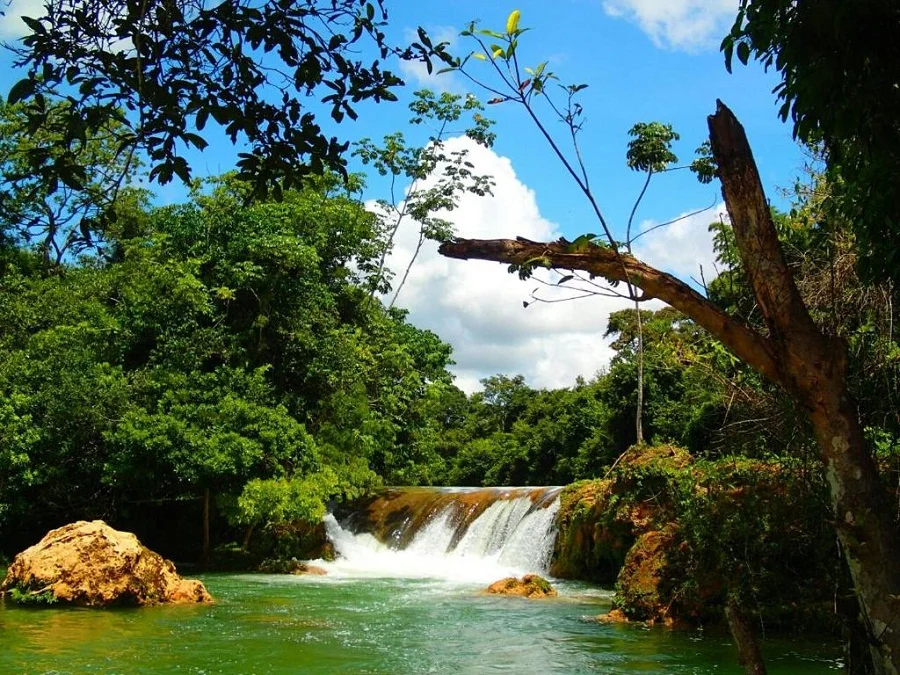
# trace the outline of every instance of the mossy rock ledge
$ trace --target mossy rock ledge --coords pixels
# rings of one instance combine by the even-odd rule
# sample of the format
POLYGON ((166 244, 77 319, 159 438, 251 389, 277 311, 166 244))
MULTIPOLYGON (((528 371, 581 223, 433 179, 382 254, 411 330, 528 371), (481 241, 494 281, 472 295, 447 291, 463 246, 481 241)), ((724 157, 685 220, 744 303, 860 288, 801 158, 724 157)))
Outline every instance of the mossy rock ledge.
POLYGON ((88 607, 156 605, 164 603, 187 604, 212 602, 212 598, 200 581, 184 579, 177 574, 173 563, 142 545, 134 534, 116 530, 100 520, 75 522, 50 531, 40 542, 17 555, 10 566, 0 590, 15 602, 26 604, 50 604, 59 603, 88 607))
POLYGON ((563 489, 557 520, 558 534, 549 573, 555 577, 616 584, 612 610, 598 619, 604 622, 638 621, 678 627, 723 622, 727 598, 739 597, 751 614, 758 614, 769 627, 792 632, 802 628, 831 633, 838 627, 829 603, 836 581, 833 576, 834 539, 827 525, 821 484, 798 462, 729 457, 713 460, 693 460, 687 452, 672 446, 630 448, 604 478, 577 482, 563 489))
MULTIPOLYGON (((692 460, 688 452, 673 446, 650 447, 633 447, 620 458, 619 470, 604 479, 584 480, 567 486, 561 495, 561 505, 557 516, 558 534, 549 574, 556 578, 585 580, 603 584, 615 583, 632 548, 640 537, 647 532, 663 529, 671 520, 666 505, 654 501, 630 498, 638 492, 631 477, 636 473, 676 470, 689 466, 692 460)), ((643 489, 653 489, 648 480, 643 489)))

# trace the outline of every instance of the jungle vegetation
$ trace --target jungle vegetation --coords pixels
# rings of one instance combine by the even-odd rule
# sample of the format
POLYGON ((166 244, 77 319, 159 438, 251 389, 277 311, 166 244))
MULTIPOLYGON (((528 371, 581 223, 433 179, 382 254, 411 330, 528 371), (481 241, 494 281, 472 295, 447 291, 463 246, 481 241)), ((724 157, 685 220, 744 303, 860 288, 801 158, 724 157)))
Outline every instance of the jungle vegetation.
MULTIPOLYGON (((2 105, 0 156, 0 542, 14 550, 36 533, 77 517, 125 518, 139 504, 197 502, 203 506, 202 555, 208 556, 216 538, 321 517, 329 500, 351 498, 379 484, 561 483, 604 475, 634 441, 675 443, 700 458, 786 458, 807 463, 809 480, 827 485, 823 512, 834 521, 879 673, 900 671, 898 488, 897 342, 895 336, 898 155, 897 6, 886 0, 804 3, 781 0, 742 0, 733 27, 722 43, 727 68, 756 59, 778 72, 781 114, 818 160, 809 176, 799 179, 791 212, 774 213, 765 199, 743 128, 722 103, 709 120, 711 142, 695 167, 701 179, 721 181, 731 221, 712 224, 721 273, 700 292, 632 258, 629 240, 614 239, 588 187, 583 165, 556 152, 594 207, 604 236, 557 242, 457 240, 439 217, 463 191, 489 193, 490 179, 474 174, 464 158, 401 148, 402 136, 356 147, 374 168, 413 181, 439 164, 449 166, 449 200, 427 193, 410 219, 449 256, 504 261, 525 277, 537 266, 585 272, 624 285, 635 308, 610 316, 608 336, 617 352, 608 368, 559 391, 532 390, 520 376, 502 373, 485 380, 483 392, 467 396, 452 384, 452 350, 436 335, 414 327, 387 297, 393 281, 383 262, 405 213, 388 220, 363 208, 360 177, 346 174, 347 139, 326 136, 304 98, 314 91, 335 122, 355 115, 358 101, 391 102, 403 81, 379 64, 383 58, 417 59, 466 73, 475 61, 455 57, 421 30, 410 45, 390 45, 383 31, 387 16, 382 2, 121 1, 115 5, 52 0, 16 50, 24 74, 2 105), (210 121, 247 146, 233 174, 198 183, 179 147, 205 147, 204 129, 210 121), (164 183, 176 177, 193 185, 192 197, 181 205, 159 207, 132 180, 164 183), (272 61, 283 78, 280 102, 259 94, 272 61), (369 63, 351 56, 363 41, 378 56, 369 63), (650 295, 672 305, 656 312, 640 308, 650 295)), ((552 74, 537 64, 526 81, 517 61, 521 30, 517 10, 501 32, 470 27, 463 35, 481 44, 496 104, 530 106, 547 92, 552 74)), ((461 101, 424 98, 429 115, 473 115, 472 138, 489 146, 493 137, 477 111, 461 101)), ((580 85, 570 85, 560 118, 576 131, 580 85)), ((629 156, 628 166, 651 174, 668 164, 629 156)))

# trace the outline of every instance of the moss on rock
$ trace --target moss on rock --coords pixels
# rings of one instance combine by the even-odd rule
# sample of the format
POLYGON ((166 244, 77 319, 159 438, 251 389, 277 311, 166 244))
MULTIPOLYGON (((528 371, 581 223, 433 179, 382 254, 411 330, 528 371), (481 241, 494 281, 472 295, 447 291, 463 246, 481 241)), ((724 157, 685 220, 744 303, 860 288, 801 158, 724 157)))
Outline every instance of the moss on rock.
POLYGON ((834 627, 834 619, 820 615, 835 586, 834 541, 827 522, 828 515, 822 478, 808 467, 791 460, 764 461, 742 458, 695 462, 686 452, 670 446, 631 448, 605 478, 573 484, 563 491, 558 520, 559 533, 550 572, 555 576, 616 584, 614 604, 617 618, 672 624, 722 621, 725 597, 736 597, 754 612, 761 613, 770 626, 834 627))
POLYGON ((547 580, 535 574, 528 574, 519 579, 512 577, 504 578, 492 584, 486 589, 487 593, 494 594, 520 596, 535 599, 557 596, 557 592, 547 580))
POLYGON ((658 502, 633 499, 634 494, 651 491, 658 496, 665 494, 666 472, 682 470, 691 463, 690 454, 681 449, 667 445, 652 447, 635 446, 624 454, 608 478, 578 482, 566 487, 561 494, 561 502, 557 520, 559 530, 550 571, 554 577, 580 579, 603 583, 614 583, 630 550, 642 533, 665 525, 666 515, 658 502))

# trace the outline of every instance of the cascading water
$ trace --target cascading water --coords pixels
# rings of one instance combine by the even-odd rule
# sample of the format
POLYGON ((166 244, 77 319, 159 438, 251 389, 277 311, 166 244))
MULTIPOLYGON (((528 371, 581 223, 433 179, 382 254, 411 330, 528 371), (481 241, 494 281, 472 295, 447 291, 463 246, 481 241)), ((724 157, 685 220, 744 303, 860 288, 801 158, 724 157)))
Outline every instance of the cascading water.
POLYGON ((532 488, 434 489, 411 488, 390 490, 362 504, 339 520, 332 513, 325 517, 326 530, 338 556, 334 562, 325 564, 330 574, 340 576, 428 578, 462 582, 488 583, 506 576, 537 573, 546 575, 556 535, 555 517, 559 508, 559 488, 532 488))

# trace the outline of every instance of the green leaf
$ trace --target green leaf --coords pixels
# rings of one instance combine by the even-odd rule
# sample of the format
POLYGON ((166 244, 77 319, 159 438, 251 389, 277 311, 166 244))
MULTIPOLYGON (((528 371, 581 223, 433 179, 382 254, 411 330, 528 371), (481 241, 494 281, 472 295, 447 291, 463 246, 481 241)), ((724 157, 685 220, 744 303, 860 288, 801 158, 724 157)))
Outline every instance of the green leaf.
POLYGON ((593 233, 588 233, 578 236, 568 247, 568 252, 575 253, 582 252, 588 248, 589 244, 593 242, 597 237, 597 235, 593 233))
POLYGON ((12 88, 11 88, 7 98, 7 103, 11 105, 15 104, 29 97, 34 93, 36 84, 34 80, 30 78, 25 78, 17 82, 12 88))
POLYGON ((185 132, 184 135, 184 140, 188 143, 193 145, 197 148, 201 150, 205 149, 208 145, 208 142, 203 138, 197 134, 189 132, 185 132))
POLYGON ((205 126, 209 116, 209 109, 204 108, 197 112, 195 121, 195 125, 198 130, 202 130, 205 126))
POLYGON ((719 49, 723 52, 725 62, 725 66, 728 73, 732 73, 732 63, 734 47, 734 38, 728 35, 723 41, 719 49))

